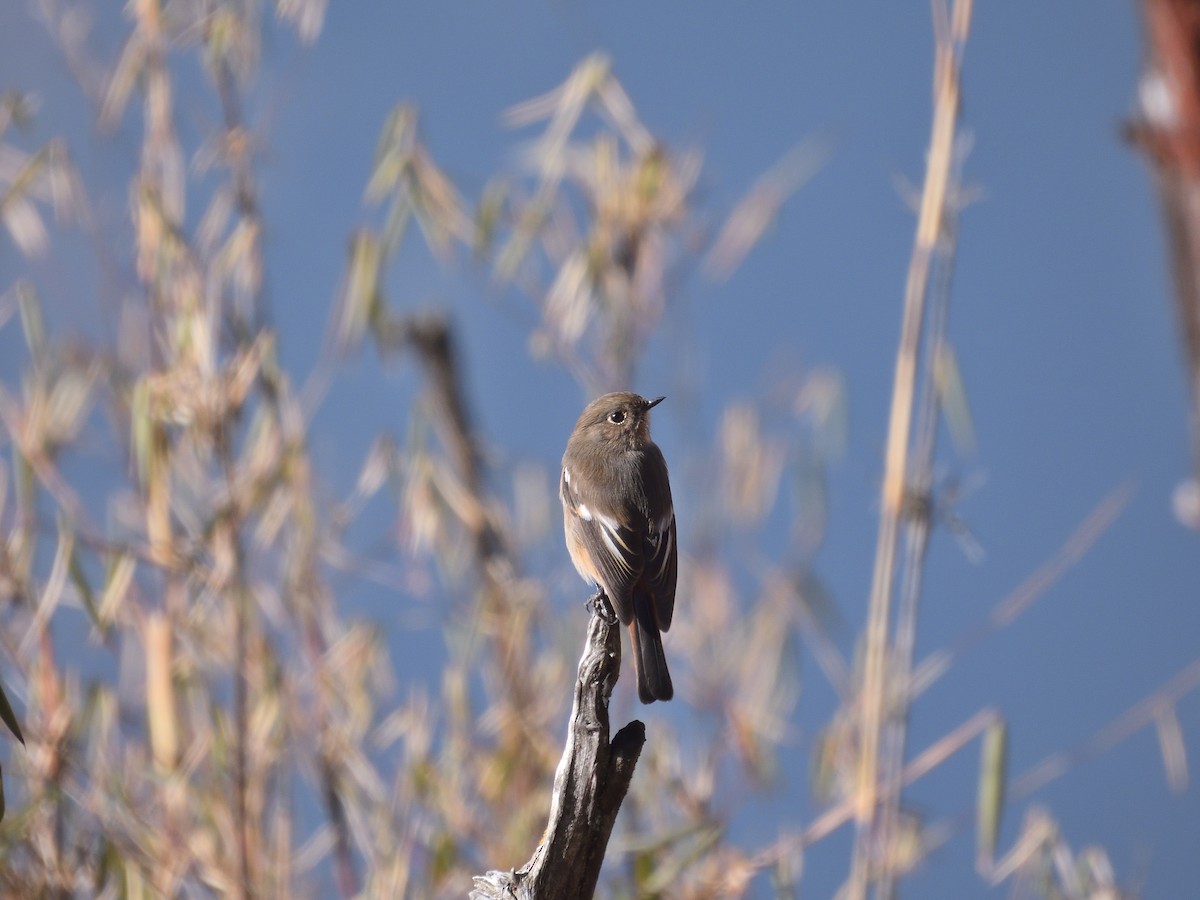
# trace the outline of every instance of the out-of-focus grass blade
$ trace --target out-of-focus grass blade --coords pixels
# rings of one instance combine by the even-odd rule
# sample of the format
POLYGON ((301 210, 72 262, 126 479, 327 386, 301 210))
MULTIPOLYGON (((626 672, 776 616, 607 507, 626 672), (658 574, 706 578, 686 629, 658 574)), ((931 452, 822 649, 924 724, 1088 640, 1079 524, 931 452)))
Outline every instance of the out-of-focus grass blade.
POLYGON ((486 186, 476 210, 474 243, 473 250, 477 257, 481 257, 490 251, 496 243, 498 231, 503 221, 503 215, 508 198, 508 186, 502 182, 493 182, 486 186))
POLYGON ((306 45, 311 45, 316 39, 322 28, 326 7, 326 0, 278 0, 276 7, 276 14, 282 21, 291 22, 295 28, 302 42, 306 45))
POLYGON ((380 247, 376 236, 365 230, 357 232, 353 239, 350 256, 350 264, 337 334, 338 347, 343 351, 356 346, 360 340, 379 302, 379 280, 381 265, 380 247))
POLYGON ((69 573, 71 580, 77 591, 89 616, 96 627, 103 633, 105 629, 95 602, 95 595, 91 588, 77 552, 73 548, 69 561, 69 573))
POLYGON ((817 444, 828 462, 843 459, 848 441, 848 412, 847 389, 843 375, 833 368, 817 368, 810 373, 792 401, 795 415, 811 417, 817 444))
POLYGON ((65 445, 77 436, 89 414, 94 387, 101 373, 98 366, 92 365, 85 368, 68 367, 55 378, 47 401, 45 431, 47 443, 54 447, 65 445))
POLYGON ((102 99, 99 119, 102 128, 108 129, 114 127, 123 115, 133 90, 144 68, 148 53, 145 42, 140 33, 135 32, 123 47, 102 99))
POLYGON ((366 200, 370 203, 379 203, 397 187, 406 168, 411 165, 413 149, 416 143, 417 111, 411 104, 401 104, 393 109, 380 134, 371 176, 365 192, 366 200))
POLYGON ((951 437, 959 451, 966 454, 973 454, 976 446, 975 430, 965 389, 956 355, 949 345, 942 343, 934 361, 934 377, 940 400, 951 437))
POLYGON ((37 97, 32 94, 23 93, 12 89, 7 89, 0 96, 0 136, 7 132, 9 126, 26 127, 31 123, 36 113, 38 105, 37 97))
POLYGON ((98 605, 97 615, 100 622, 110 622, 114 620, 128 593, 136 568, 136 560, 128 554, 122 553, 116 556, 111 563, 107 575, 107 581, 98 605))
POLYGON ((28 282, 20 282, 16 288, 22 327, 26 343, 35 362, 41 360, 45 347, 45 329, 39 300, 33 287, 28 282))
POLYGON ((725 836, 725 830, 720 825, 700 822, 692 826, 686 826, 661 842, 665 846, 669 843, 679 850, 677 854, 666 854, 659 852, 660 848, 653 846, 645 847, 637 853, 633 867, 639 896, 658 896, 679 881, 691 862, 708 857, 725 836))
POLYGON ((0 718, 13 735, 24 745, 25 741, 19 723, 6 695, 2 684, 0 684, 0 718))
POLYGON ((1184 793, 1189 782, 1186 749, 1180 725, 1174 707, 1170 706, 1160 711, 1156 717, 1156 728, 1167 777, 1168 784, 1174 793, 1184 793))
POLYGON ((768 172, 761 176, 748 193, 729 214, 705 260, 706 270, 710 277, 724 281, 734 272, 777 219, 785 202, 803 186, 821 169, 832 153, 833 141, 830 136, 818 136, 804 141, 791 148, 768 172))
POLYGON ((1007 725, 1004 720, 998 719, 989 725, 983 737, 980 778, 978 789, 977 826, 977 859, 981 872, 987 869, 995 855, 1003 812, 1007 778, 1007 725))
POLYGON ((130 414, 131 442, 139 481, 144 486, 148 479, 150 448, 152 437, 152 423, 150 415, 150 388, 148 380, 143 378, 134 387, 131 399, 130 414))

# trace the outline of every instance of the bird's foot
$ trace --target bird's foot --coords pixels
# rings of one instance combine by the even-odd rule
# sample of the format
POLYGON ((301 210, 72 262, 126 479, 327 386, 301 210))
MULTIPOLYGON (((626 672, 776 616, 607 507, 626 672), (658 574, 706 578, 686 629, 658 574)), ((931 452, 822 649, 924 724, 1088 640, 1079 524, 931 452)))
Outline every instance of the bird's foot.
POLYGON ((602 617, 610 626, 616 623, 617 619, 607 596, 603 589, 599 589, 596 594, 589 598, 586 602, 586 608, 593 614, 602 617))

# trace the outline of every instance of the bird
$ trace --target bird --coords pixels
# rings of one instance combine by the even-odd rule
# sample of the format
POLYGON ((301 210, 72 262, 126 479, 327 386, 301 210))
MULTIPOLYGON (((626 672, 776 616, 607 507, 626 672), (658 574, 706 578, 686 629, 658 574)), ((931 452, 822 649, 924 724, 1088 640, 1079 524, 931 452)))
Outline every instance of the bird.
POLYGON ((649 412, 666 398, 649 400, 633 392, 609 392, 589 403, 578 419, 563 455, 560 487, 566 544, 571 559, 580 576, 608 598, 619 621, 629 629, 640 701, 646 704, 673 698, 673 687, 664 652, 661 634, 670 628, 674 609, 678 568, 677 529, 666 461, 649 434, 649 412))

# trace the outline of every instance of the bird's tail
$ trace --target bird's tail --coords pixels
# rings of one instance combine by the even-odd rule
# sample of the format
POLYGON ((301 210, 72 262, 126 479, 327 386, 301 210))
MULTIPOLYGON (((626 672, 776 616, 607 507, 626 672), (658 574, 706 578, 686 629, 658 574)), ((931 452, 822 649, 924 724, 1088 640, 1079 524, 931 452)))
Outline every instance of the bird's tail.
POLYGON ((646 704, 659 700, 670 700, 673 696, 673 687, 666 660, 652 596, 640 596, 634 598, 634 616, 628 627, 630 633, 638 685, 639 698, 646 704))

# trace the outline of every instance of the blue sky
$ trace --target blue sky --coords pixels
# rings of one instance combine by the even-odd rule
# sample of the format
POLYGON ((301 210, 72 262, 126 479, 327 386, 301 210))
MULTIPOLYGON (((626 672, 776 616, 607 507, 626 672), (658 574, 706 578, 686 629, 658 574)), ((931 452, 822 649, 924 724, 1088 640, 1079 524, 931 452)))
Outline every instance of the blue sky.
MULTIPOLYGON (((332 4, 317 45, 300 51, 289 34, 266 31, 263 88, 252 97, 251 117, 267 126, 262 163, 270 293, 289 368, 302 373, 316 360, 328 306, 343 272, 347 235, 366 218, 361 198, 381 124, 397 101, 416 103, 431 152, 469 198, 512 159, 519 140, 499 122, 503 109, 557 85, 587 52, 605 50, 644 122, 672 146, 704 150, 703 192, 714 210, 729 206, 788 148, 809 134, 833 134, 833 156, 729 282, 687 281, 681 298, 697 348, 698 404, 656 418, 656 436, 670 460, 684 455, 683 433, 712 436, 724 404, 763 392, 771 364, 832 366, 849 388, 850 448, 830 480, 830 534, 815 564, 850 626, 861 624, 869 582, 890 382, 914 218, 895 184, 920 181, 930 119, 932 32, 926 3, 827 3, 381 4, 332 4)), ((1200 629, 1197 539, 1171 517, 1170 492, 1188 474, 1186 408, 1160 227, 1150 178, 1117 129, 1132 108, 1140 53, 1139 25, 1130 2, 978 3, 965 65, 963 123, 975 138, 965 177, 983 196, 962 214, 951 326, 978 434, 977 456, 948 465, 950 474, 987 477, 959 508, 987 555, 976 565, 942 532, 931 552, 919 656, 967 631, 1057 548, 1089 511, 1120 483, 1136 485, 1134 500, 1096 549, 1012 627, 988 642, 927 695, 914 716, 912 746, 924 746, 983 706, 995 706, 1010 720, 1013 771, 1080 742, 1198 656, 1200 629)), ((395 306, 445 305, 462 326, 475 413, 508 464, 525 458, 553 467, 584 396, 558 367, 529 361, 524 325, 488 299, 480 283, 403 255, 390 277, 395 306), (514 401, 537 416, 511 416, 514 401)), ((1174 896, 1200 885, 1200 808, 1195 787, 1179 797, 1168 792, 1152 730, 1040 791, 1073 847, 1103 843, 1124 880, 1142 880, 1147 896, 1174 896)), ((9 10, 0 46, 0 85, 37 89, 43 100, 37 135, 65 133, 89 184, 104 183, 99 212, 118 224, 125 213, 124 161, 136 146, 135 127, 102 137, 38 28, 9 10)), ((317 457, 334 494, 346 490, 375 430, 403 428, 403 403, 389 404, 378 364, 366 359, 342 374, 318 420, 317 457)), ((969 834, 932 858, 910 883, 912 896, 978 895, 969 834)), ((933 816, 973 802, 977 757, 971 753, 912 793, 913 803, 933 816)), ((68 321, 72 295, 96 283, 81 246, 78 266, 39 265, 50 318, 68 321)), ((638 390, 671 394, 670 335, 654 342, 638 390)), ((819 897, 844 871, 843 847, 814 851, 808 886, 819 897)), ((801 699, 800 727, 814 729, 833 702, 816 687, 801 699)), ((1190 751, 1200 743, 1200 699, 1192 697, 1178 711, 1190 751)), ((217 118, 202 102, 179 111, 198 130, 217 118)), ((1002 843, 1010 842, 1028 802, 1011 809, 1002 843)), ((13 249, 0 248, 0 274, 19 268, 13 249)), ((15 347, 7 328, 0 351, 15 347)))

